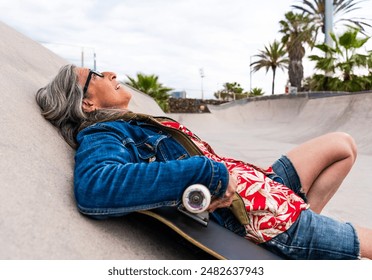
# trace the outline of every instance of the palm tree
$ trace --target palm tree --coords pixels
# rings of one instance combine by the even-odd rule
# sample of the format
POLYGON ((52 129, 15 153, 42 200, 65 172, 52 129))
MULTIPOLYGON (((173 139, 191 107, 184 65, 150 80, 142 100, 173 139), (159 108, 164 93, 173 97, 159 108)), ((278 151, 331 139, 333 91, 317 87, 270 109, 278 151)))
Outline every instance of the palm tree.
POLYGON ((368 55, 361 54, 357 52, 370 38, 369 37, 361 38, 357 38, 359 30, 355 29, 350 29, 343 34, 338 38, 332 32, 331 37, 335 44, 335 47, 331 47, 325 44, 316 45, 316 48, 320 49, 326 56, 322 57, 314 55, 309 56, 309 59, 316 62, 316 68, 322 70, 326 72, 335 72, 337 69, 341 71, 343 79, 343 81, 347 81, 351 79, 351 75, 353 74, 353 70, 357 67, 367 67, 368 55))
POLYGON ((248 94, 249 97, 253 97, 260 96, 264 95, 264 92, 262 88, 261 88, 256 87, 252 89, 248 94))
POLYGON ((288 74, 290 85, 299 89, 301 88, 301 83, 304 75, 303 71, 303 67, 302 60, 305 55, 305 49, 304 45, 307 44, 310 46, 313 46, 313 35, 314 29, 311 24, 311 21, 309 17, 303 14, 298 14, 291 12, 287 12, 285 15, 285 20, 282 20, 279 22, 280 26, 280 32, 284 34, 282 39, 282 43, 286 46, 289 58, 288 74))
MULTIPOLYGON (((359 5, 367 0, 333 0, 333 10, 334 24, 342 23, 348 27, 355 27, 360 29, 364 35, 367 28, 372 26, 366 22, 364 18, 345 18, 345 14, 348 14, 352 12, 361 8, 359 5)), ((315 41, 320 30, 325 34, 325 0, 300 0, 301 5, 292 5, 292 9, 293 8, 300 11, 309 17, 314 25, 315 31, 314 41, 315 41)))
POLYGON ((237 82, 232 83, 228 83, 228 82, 223 84, 223 89, 218 91, 214 93, 214 95, 217 99, 221 99, 225 101, 232 100, 237 100, 248 97, 247 96, 247 93, 243 93, 244 90, 243 89, 237 82))
POLYGON ((372 76, 372 50, 370 50, 368 51, 367 62, 367 68, 370 76, 372 76))
POLYGON ((129 81, 124 83, 152 97, 158 104, 164 112, 168 112, 168 105, 169 93, 173 88, 168 88, 163 86, 162 84, 158 82, 158 76, 154 75, 145 75, 141 73, 137 73, 136 79, 132 78, 128 76, 129 81))
POLYGON ((309 56, 309 60, 316 62, 315 68, 323 71, 326 73, 334 73, 338 70, 341 74, 342 78, 342 83, 336 83, 337 79, 332 79, 325 77, 327 75, 316 75, 317 80, 322 82, 324 89, 334 89, 334 87, 341 87, 346 91, 352 91, 363 90, 364 78, 357 77, 354 73, 355 68, 364 68, 368 69, 369 59, 369 55, 361 54, 359 51, 371 37, 358 38, 359 30, 357 29, 349 29, 338 38, 334 33, 331 33, 331 37, 334 42, 335 47, 328 46, 327 44, 321 44, 314 46, 323 52, 324 56, 313 55, 309 56))
POLYGON ((265 49, 260 51, 259 55, 254 55, 260 59, 250 64, 254 66, 252 71, 255 72, 262 68, 266 68, 266 73, 271 69, 273 73, 272 84, 272 94, 274 94, 275 80, 276 73, 276 69, 279 68, 283 70, 287 68, 288 62, 288 58, 287 58, 285 49, 283 44, 275 40, 272 44, 269 44, 269 48, 265 46, 265 49))

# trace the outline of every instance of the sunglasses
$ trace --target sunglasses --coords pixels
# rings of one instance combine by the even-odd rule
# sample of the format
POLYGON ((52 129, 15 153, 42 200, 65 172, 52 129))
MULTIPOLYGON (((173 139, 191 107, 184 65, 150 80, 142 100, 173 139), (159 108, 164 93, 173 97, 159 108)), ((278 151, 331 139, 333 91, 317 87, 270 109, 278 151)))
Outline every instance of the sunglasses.
POLYGON ((89 85, 91 79, 93 74, 102 78, 105 76, 102 73, 95 70, 93 70, 89 69, 89 72, 86 82, 84 86, 83 93, 85 94, 87 92, 89 85))

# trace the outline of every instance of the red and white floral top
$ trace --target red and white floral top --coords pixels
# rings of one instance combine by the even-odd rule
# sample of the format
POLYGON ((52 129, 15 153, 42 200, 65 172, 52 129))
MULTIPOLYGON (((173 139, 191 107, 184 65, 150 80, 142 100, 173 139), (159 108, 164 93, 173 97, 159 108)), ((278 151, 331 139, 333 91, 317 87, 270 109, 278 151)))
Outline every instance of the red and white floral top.
POLYGON ((199 148, 205 156, 215 161, 225 163, 230 173, 237 177, 238 185, 237 191, 244 201, 249 220, 249 224, 245 226, 247 234, 245 237, 257 243, 265 242, 285 231, 295 222, 302 210, 307 209, 309 206, 289 188, 281 184, 270 179, 267 175, 273 172, 272 168, 262 169, 253 165, 237 160, 218 156, 209 145, 209 144, 202 140, 184 126, 176 122, 166 121, 161 123, 166 126, 175 128, 185 133, 199 148))

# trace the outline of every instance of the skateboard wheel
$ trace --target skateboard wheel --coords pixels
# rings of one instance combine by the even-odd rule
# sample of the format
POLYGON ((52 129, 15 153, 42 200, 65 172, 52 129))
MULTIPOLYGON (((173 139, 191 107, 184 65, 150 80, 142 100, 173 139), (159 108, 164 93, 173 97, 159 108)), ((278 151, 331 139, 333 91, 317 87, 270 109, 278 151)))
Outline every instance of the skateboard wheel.
POLYGON ((203 185, 199 184, 195 184, 190 186, 184 191, 182 199, 183 205, 186 209, 188 211, 191 213, 201 213, 205 211, 206 211, 210 204, 211 200, 211 195, 209 189, 203 185))

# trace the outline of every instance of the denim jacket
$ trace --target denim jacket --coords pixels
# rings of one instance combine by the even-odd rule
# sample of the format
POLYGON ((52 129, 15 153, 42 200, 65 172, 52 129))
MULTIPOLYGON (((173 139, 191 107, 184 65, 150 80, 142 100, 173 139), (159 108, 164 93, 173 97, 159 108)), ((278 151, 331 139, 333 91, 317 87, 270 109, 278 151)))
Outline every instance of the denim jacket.
POLYGON ((78 208, 81 213, 97 218, 104 218, 110 216, 119 216, 135 211, 150 209, 165 206, 177 206, 181 201, 183 191, 190 185, 199 183, 208 187, 212 195, 219 197, 225 193, 228 183, 228 171, 224 164, 216 162, 204 156, 193 155, 167 130, 149 123, 132 120, 128 121, 119 120, 107 122, 97 123, 86 128, 79 132, 77 136, 78 148, 75 155, 74 188, 78 208))

